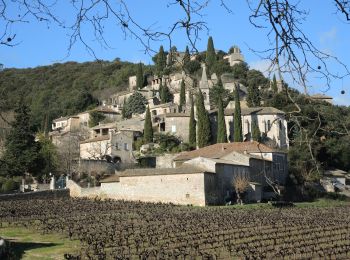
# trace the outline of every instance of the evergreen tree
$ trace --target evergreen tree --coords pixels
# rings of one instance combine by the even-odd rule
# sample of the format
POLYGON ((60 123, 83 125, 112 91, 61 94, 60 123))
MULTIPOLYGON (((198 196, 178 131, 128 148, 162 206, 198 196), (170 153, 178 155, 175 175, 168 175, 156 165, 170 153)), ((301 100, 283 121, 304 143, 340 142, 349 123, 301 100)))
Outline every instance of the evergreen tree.
POLYGON ((196 147, 196 123, 194 115, 194 105, 193 98, 191 98, 191 109, 190 114, 189 131, 189 145, 190 147, 195 149, 196 147))
POLYGON ((211 88, 209 90, 209 99, 211 107, 218 108, 218 103, 220 98, 224 108, 226 108, 229 102, 234 99, 233 97, 233 93, 230 93, 230 91, 224 88, 223 83, 222 85, 221 77, 219 77, 218 83, 211 88))
POLYGON ((224 110, 221 98, 219 98, 218 103, 218 111, 217 130, 217 143, 223 143, 227 142, 226 125, 225 123, 224 110))
POLYGON ((97 125, 107 117, 102 113, 97 111, 93 111, 89 112, 89 123, 88 121, 89 127, 93 127, 97 125))
POLYGON ((144 77, 143 72, 142 63, 139 63, 137 68, 136 83, 136 87, 138 90, 143 88, 144 84, 144 77))
POLYGON ((124 118, 129 118, 133 115, 131 114, 140 114, 144 113, 146 108, 147 100, 141 93, 137 92, 136 92, 130 96, 127 100, 123 107, 123 109, 122 113, 124 118))
POLYGON ((149 143, 153 142, 153 133, 152 122, 151 115, 150 111, 149 106, 147 106, 145 119, 144 124, 144 141, 145 143, 149 143))
POLYGON ((260 106, 261 101, 261 97, 259 87, 264 88, 268 85, 268 81, 269 82, 261 72, 256 70, 249 70, 247 74, 247 82, 248 88, 247 103, 249 107, 256 107, 260 106))
POLYGON ((274 93, 277 93, 278 92, 277 83, 276 77, 274 73, 272 84, 272 89, 274 93))
POLYGON ((167 103, 171 101, 172 97, 172 95, 167 85, 160 85, 160 97, 161 103, 167 103))
POLYGON ((190 59, 190 55, 188 46, 186 46, 185 54, 184 55, 183 60, 183 64, 184 68, 191 60, 190 59))
POLYGON ((261 133, 259 128, 258 123, 256 119, 253 119, 252 122, 252 139, 255 141, 260 142, 261 140, 261 133))
POLYGON ((163 47, 161 44, 159 51, 157 55, 156 69, 159 77, 160 76, 161 76, 166 66, 166 55, 164 51, 163 47))
POLYGON ((208 40, 206 55, 206 63, 208 67, 209 72, 211 73, 212 71, 212 69, 216 61, 216 54, 215 52, 213 40, 211 36, 210 36, 208 40))
POLYGON ((235 91, 235 103, 234 122, 234 141, 237 142, 242 142, 243 140, 242 131, 241 112, 239 95, 239 91, 238 86, 236 86, 235 91))
POLYGON ((186 103, 186 92, 184 79, 183 81, 182 79, 180 91, 180 95, 179 108, 181 112, 183 107, 186 103))
POLYGON ((197 143, 199 148, 205 147, 206 146, 210 144, 211 137, 211 133, 209 116, 205 108, 203 95, 200 89, 199 91, 196 98, 197 118, 198 126, 197 139, 197 143))
POLYGON ((11 176, 20 176, 27 172, 35 174, 37 169, 36 168, 38 161, 39 145, 35 141, 35 134, 30 124, 30 110, 28 106, 21 100, 15 109, 15 113, 16 113, 14 122, 11 125, 11 129, 6 138, 4 147, 5 151, 1 159, 3 165, 1 165, 6 175, 11 176))

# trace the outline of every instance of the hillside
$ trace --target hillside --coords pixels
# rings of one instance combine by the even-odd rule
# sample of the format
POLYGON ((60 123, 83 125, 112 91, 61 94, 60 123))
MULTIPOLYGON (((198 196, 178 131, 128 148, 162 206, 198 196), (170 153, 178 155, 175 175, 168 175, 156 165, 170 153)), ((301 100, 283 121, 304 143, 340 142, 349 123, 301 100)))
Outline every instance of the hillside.
POLYGON ((0 72, 0 79, 1 107, 2 111, 13 109, 16 103, 22 98, 29 104, 33 115, 33 124, 38 128, 42 128, 45 124, 46 118, 49 125, 53 118, 76 113, 97 105, 99 100, 104 98, 111 94, 126 89, 129 76, 136 74, 136 69, 137 65, 129 62, 123 62, 118 59, 113 61, 91 62, 80 63, 74 62, 68 62, 61 64, 57 63, 52 65, 26 69, 6 69, 0 72))

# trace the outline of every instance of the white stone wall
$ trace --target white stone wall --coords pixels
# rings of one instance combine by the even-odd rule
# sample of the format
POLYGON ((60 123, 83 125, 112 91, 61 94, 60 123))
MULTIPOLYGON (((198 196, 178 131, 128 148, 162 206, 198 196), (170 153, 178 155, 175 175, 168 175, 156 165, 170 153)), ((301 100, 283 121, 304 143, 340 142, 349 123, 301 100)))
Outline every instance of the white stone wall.
POLYGON ((204 173, 199 173, 197 174, 185 174, 163 175, 142 176, 134 177, 120 177, 120 182, 106 183, 101 183, 101 187, 100 194, 109 198, 122 200, 131 200, 138 201, 170 203, 186 205, 190 204, 198 206, 205 206, 204 173))

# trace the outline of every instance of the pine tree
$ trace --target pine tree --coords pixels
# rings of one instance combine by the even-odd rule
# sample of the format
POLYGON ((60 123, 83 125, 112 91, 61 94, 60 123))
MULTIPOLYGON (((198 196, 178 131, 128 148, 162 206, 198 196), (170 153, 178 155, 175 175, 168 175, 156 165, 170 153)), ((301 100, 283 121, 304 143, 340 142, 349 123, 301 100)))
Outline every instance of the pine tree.
POLYGON ((143 72, 142 63, 139 63, 137 69, 136 82, 136 86, 138 90, 143 88, 144 81, 144 77, 143 72))
POLYGON ((36 165, 38 161, 39 146, 35 141, 35 134, 30 124, 30 110, 28 106, 21 100, 14 112, 16 113, 14 122, 11 125, 11 129, 6 139, 5 144, 5 151, 1 159, 4 164, 5 173, 9 176, 20 176, 27 172, 31 173, 35 173, 36 169, 36 165))
POLYGON ((256 119, 252 119, 252 139, 255 141, 260 142, 261 140, 261 133, 256 119))
POLYGON ((166 55, 164 51, 163 47, 161 44, 159 51, 157 55, 156 69, 159 77, 160 76, 161 76, 166 66, 166 55))
POLYGON ((208 113, 205 108, 204 103, 204 99, 201 90, 199 90, 196 101, 197 115, 198 128, 197 137, 197 143, 199 148, 205 147, 206 146, 210 144, 211 136, 210 122, 208 113))
POLYGON ((272 84, 272 89, 274 93, 277 93, 278 92, 277 83, 276 77, 274 73, 272 84))
POLYGON ((188 46, 186 46, 185 55, 184 53, 183 61, 183 65, 184 67, 189 63, 191 59, 190 60, 190 55, 188 46))
POLYGON ((216 61, 216 54, 215 52, 213 40, 211 36, 210 36, 208 40, 206 55, 206 63, 208 67, 209 72, 211 73, 213 67, 216 61))
POLYGON ((217 130, 217 143, 223 143, 227 142, 226 125, 225 123, 224 110, 221 98, 219 98, 218 103, 218 111, 217 130))
POLYGON ((191 109, 190 113, 189 130, 189 145, 190 147, 195 149, 196 147, 196 123, 194 115, 194 105, 193 98, 191 98, 191 109))
POLYGON ((241 112, 240 103, 238 86, 236 86, 235 91, 235 103, 234 122, 234 141, 237 142, 242 142, 243 140, 242 131, 241 112))
POLYGON ((144 141, 145 143, 149 143, 153 142, 153 130, 152 126, 151 115, 150 111, 149 106, 147 106, 145 119, 144 124, 144 141))
POLYGON ((185 84, 184 80, 181 81, 180 95, 179 108, 181 112, 183 107, 186 103, 186 93, 185 84))

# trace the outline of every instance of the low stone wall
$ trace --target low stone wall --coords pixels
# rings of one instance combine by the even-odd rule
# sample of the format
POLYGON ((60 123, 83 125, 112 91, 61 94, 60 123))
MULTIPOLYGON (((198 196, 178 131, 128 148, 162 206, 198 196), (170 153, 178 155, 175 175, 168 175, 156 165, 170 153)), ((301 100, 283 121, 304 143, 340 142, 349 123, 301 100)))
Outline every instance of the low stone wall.
POLYGON ((71 180, 68 180, 67 185, 68 190, 69 188, 69 196, 72 197, 89 197, 87 198, 103 197, 100 193, 100 187, 84 188, 80 187, 78 184, 71 180))
POLYGON ((38 199, 54 199, 69 198, 69 190, 65 189, 61 189, 63 190, 47 190, 43 191, 27 192, 23 193, 5 194, 0 195, 0 200, 19 200, 38 199))

